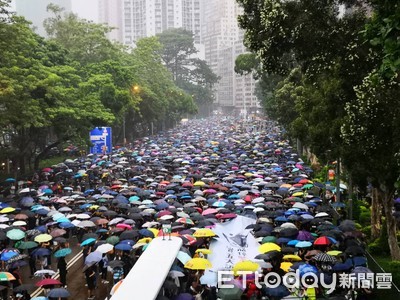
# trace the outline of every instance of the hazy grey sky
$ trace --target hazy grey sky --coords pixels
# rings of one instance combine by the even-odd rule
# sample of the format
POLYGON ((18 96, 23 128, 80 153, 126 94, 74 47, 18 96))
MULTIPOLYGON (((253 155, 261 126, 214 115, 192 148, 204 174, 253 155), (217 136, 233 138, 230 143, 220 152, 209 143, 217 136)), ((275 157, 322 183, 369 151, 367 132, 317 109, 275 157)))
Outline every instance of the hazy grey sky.
MULTIPOLYGON (((98 21, 98 0, 71 0, 72 2, 72 8, 73 12, 77 14, 80 18, 84 18, 96 22, 98 21)), ((15 0, 13 0, 11 4, 11 8, 15 9, 15 0)), ((36 0, 32 0, 30 1, 34 1, 36 0)))
POLYGON ((97 22, 98 20, 98 0, 72 0, 72 9, 74 13, 78 14, 79 17, 83 18, 97 22))

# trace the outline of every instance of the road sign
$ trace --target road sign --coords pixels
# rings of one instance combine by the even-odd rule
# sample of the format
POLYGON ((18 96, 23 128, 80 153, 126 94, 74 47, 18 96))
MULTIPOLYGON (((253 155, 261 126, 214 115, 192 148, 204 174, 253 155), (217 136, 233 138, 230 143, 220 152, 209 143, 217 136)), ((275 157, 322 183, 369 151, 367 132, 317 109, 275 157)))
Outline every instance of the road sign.
POLYGON ((95 154, 110 154, 112 151, 112 128, 110 127, 97 127, 90 131, 90 141, 92 145, 92 147, 90 147, 90 153, 95 154))
POLYGON ((162 230, 164 234, 171 234, 172 230, 172 225, 170 224, 162 224, 162 230))

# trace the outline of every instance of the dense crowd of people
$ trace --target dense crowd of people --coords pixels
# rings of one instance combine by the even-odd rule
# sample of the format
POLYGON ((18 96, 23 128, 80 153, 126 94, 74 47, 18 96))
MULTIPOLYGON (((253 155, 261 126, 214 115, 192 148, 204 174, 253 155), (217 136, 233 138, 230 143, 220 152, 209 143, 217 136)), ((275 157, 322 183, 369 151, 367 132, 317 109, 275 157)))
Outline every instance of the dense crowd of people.
MULTIPOLYGON (((65 299, 69 298, 67 263, 66 259, 71 252, 70 243, 75 237, 83 250, 84 271, 89 299, 96 298, 96 287, 100 284, 110 285, 112 293, 118 293, 118 285, 130 271, 154 238, 162 235, 161 228, 164 223, 172 224, 172 235, 179 236, 183 242, 182 250, 190 259, 177 258, 157 299, 315 299, 319 298, 340 299, 372 299, 375 280, 367 266, 363 243, 363 236, 353 221, 345 220, 343 203, 335 202, 331 188, 322 183, 313 181, 313 172, 296 153, 285 138, 280 128, 268 121, 257 127, 235 118, 221 117, 207 120, 192 120, 169 131, 147 138, 138 139, 129 146, 116 149, 110 154, 91 154, 46 168, 36 173, 31 180, 23 182, 15 189, 17 179, 9 178, 1 202, 0 230, 2 273, 9 279, 0 279, 2 300, 12 295, 17 299, 31 299, 28 289, 24 289, 19 269, 29 266, 31 276, 41 280, 36 285, 45 288, 45 295, 34 299, 65 299), (249 218, 255 221, 248 228, 259 244, 259 255, 231 263, 234 270, 258 271, 261 277, 247 276, 245 287, 237 283, 233 289, 222 289, 206 275, 212 267, 208 260, 212 255, 213 243, 218 243, 218 236, 212 232, 215 224, 228 223, 239 217, 249 218), (264 279, 272 272, 283 278, 287 273, 297 271, 303 277, 311 274, 322 275, 327 284, 335 284, 332 290, 318 283, 312 287, 302 283, 289 287, 283 284, 272 288, 264 279), (353 275, 353 284, 343 285, 335 276, 353 275), (55 272, 47 268, 55 259, 60 280, 53 279, 55 272), (200 259, 201 265, 190 264, 193 259, 200 259)), ((231 282, 240 282, 243 278, 236 273, 231 282)), ((141 299, 139 294, 132 299, 141 299)))

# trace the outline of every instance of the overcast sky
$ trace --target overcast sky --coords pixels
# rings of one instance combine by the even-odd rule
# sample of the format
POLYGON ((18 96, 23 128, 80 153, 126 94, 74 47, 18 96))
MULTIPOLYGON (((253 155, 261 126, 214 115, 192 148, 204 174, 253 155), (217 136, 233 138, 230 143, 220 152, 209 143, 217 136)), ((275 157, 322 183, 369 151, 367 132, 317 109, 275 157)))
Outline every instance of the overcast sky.
POLYGON ((84 18, 96 22, 98 21, 98 0, 72 0, 72 8, 73 12, 77 14, 80 18, 84 18))
MULTIPOLYGON (((72 9, 74 13, 78 14, 79 17, 97 22, 98 20, 98 0, 71 0, 72 2, 72 9)), ((11 1, 11 6, 14 10, 15 8, 15 0, 11 1)), ((30 1, 34 1, 36 0, 32 0, 30 1)))

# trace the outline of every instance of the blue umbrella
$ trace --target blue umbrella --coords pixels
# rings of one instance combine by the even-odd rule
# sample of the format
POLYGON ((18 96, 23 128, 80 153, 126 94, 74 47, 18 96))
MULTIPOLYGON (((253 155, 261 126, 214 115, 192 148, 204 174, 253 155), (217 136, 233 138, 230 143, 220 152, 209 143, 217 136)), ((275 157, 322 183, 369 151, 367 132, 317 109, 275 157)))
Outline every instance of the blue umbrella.
POLYGON ((154 237, 154 233, 151 231, 147 229, 141 229, 140 231, 139 229, 139 234, 145 237, 149 237, 153 238, 154 237))
POLYGON ((156 205, 156 209, 158 210, 162 210, 168 208, 169 206, 170 205, 166 202, 164 201, 156 205))
POLYGON ((265 293, 266 294, 271 297, 282 298, 287 296, 291 294, 290 293, 288 289, 283 285, 279 285, 279 286, 272 288, 266 286, 263 289, 265 293))
POLYGON ((63 217, 60 218, 55 221, 58 223, 70 223, 71 225, 71 221, 68 219, 69 218, 63 217))
POLYGON ((102 258, 103 253, 96 251, 94 251, 87 256, 85 260, 85 265, 90 265, 99 262, 102 258))
POLYGON ((54 253, 54 256, 58 258, 67 256, 68 255, 72 253, 72 250, 69 248, 64 248, 59 250, 54 253))
POLYGON ((61 228, 72 228, 76 226, 72 223, 68 222, 62 222, 58 224, 61 228))
POLYGON ((85 246, 95 242, 97 240, 94 238, 89 238, 85 240, 81 243, 81 246, 85 246))
POLYGON ((44 296, 40 296, 36 297, 30 299, 32 300, 48 300, 48 298, 44 296))
POLYGON ((294 246, 301 241, 294 239, 296 240, 292 240, 287 243, 288 246, 294 246))
POLYGON ((312 245, 312 243, 308 241, 301 241, 295 244, 296 249, 297 248, 304 248, 311 247, 312 245))
POLYGON ((12 178, 7 178, 5 181, 5 182, 10 183, 12 183, 16 181, 16 179, 12 178))
POLYGON ((34 250, 31 254, 33 256, 47 256, 51 254, 51 251, 49 249, 43 248, 38 248, 34 250))
POLYGON ((18 255, 19 253, 20 252, 16 252, 11 250, 6 250, 1 253, 0 260, 5 261, 7 261, 13 257, 18 255))
POLYGON ((120 241, 120 244, 130 244, 131 246, 135 244, 135 241, 127 239, 128 240, 124 240, 120 241))
POLYGON ((43 208, 41 208, 37 210, 36 209, 35 213, 41 215, 41 216, 45 216, 47 215, 49 211, 43 208))
POLYGON ((30 207, 34 205, 34 199, 31 197, 23 197, 20 201, 20 205, 28 207, 30 207))
POLYGON ((62 288, 53 288, 55 289, 51 289, 48 294, 48 297, 53 298, 66 298, 70 297, 70 293, 66 289, 62 288))
POLYGON ((132 246, 130 244, 126 243, 120 243, 116 245, 115 244, 115 249, 119 250, 126 251, 132 250, 132 246))
POLYGON ((46 195, 52 195, 53 193, 53 191, 52 190, 47 188, 48 189, 44 189, 42 192, 46 195))

